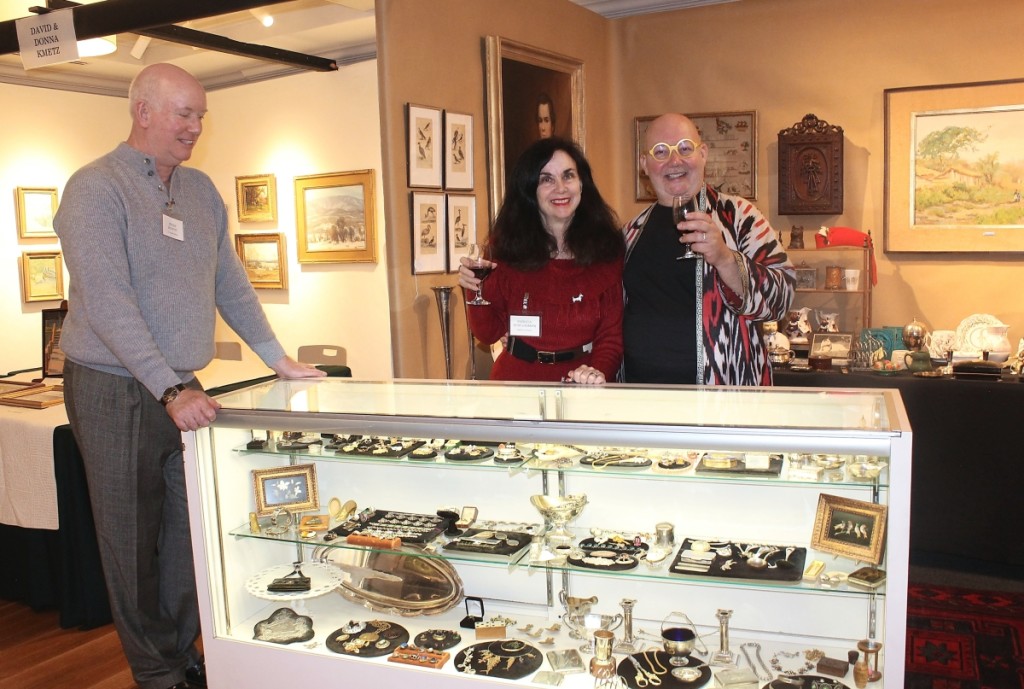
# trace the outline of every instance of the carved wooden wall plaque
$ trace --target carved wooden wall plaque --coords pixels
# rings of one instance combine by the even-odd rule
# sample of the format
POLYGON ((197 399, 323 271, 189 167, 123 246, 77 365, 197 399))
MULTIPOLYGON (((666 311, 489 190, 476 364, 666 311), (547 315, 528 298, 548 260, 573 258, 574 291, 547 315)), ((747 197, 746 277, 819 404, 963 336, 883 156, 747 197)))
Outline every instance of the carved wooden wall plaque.
POLYGON ((815 214, 824 215, 841 214, 843 210, 843 129, 819 119, 814 114, 807 114, 800 122, 779 132, 779 213, 784 215, 793 214, 815 214))

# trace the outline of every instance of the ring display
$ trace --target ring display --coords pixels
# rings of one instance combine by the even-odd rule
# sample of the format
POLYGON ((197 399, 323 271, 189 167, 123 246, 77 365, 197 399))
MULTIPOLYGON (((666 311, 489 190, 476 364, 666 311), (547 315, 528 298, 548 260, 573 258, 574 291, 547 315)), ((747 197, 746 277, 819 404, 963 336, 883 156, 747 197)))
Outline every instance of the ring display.
POLYGON ((462 638, 458 631, 442 629, 429 629, 416 635, 413 642, 417 648, 439 651, 447 650, 462 642, 462 638))
POLYGON ((402 542, 415 543, 428 543, 438 536, 446 528, 446 520, 436 515, 397 512, 384 510, 367 510, 360 514, 358 519, 350 519, 329 531, 336 537, 346 537, 353 534, 358 534, 383 539, 400 538, 402 542))

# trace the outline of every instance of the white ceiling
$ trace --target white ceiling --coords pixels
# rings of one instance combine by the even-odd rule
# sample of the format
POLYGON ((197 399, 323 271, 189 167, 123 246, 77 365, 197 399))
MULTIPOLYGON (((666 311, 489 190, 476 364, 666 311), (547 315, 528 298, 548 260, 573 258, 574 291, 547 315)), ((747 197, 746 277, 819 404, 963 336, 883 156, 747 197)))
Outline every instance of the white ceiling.
MULTIPOLYGON (((209 90, 293 74, 300 70, 295 67, 152 39, 139 60, 131 55, 140 36, 125 33, 117 36, 117 51, 111 55, 26 71, 18 54, 0 55, 0 82, 20 84, 109 95, 126 95, 129 82, 142 66, 158 62, 172 62, 194 74, 209 90)), ((257 44, 336 60, 339 65, 374 58, 376 54, 374 0, 293 0, 261 8, 276 18, 271 28, 264 27, 250 11, 236 12, 182 24, 188 28, 215 34, 241 42, 257 44)), ((578 4, 609 18, 737 0, 571 0, 578 4)), ((0 21, 30 16, 29 6, 45 5, 45 0, 0 0, 0 21)))

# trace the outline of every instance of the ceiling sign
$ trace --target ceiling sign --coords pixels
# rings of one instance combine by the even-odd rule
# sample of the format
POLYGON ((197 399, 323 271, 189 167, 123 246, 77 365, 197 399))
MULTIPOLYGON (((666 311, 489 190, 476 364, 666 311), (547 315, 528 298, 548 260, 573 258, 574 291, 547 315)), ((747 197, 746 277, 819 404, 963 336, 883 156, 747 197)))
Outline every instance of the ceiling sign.
POLYGON ((79 56, 72 9, 65 9, 16 20, 16 26, 21 57, 25 70, 77 60, 79 56))

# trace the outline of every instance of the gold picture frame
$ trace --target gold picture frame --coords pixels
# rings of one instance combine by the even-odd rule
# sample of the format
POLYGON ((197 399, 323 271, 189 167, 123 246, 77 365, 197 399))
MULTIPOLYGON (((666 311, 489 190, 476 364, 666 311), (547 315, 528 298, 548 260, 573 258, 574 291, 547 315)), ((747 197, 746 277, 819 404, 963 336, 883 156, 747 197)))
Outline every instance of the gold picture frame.
POLYGON ((46 408, 64 403, 63 390, 63 385, 35 385, 23 390, 10 392, 0 395, 0 405, 13 406, 36 409, 46 408))
POLYGON ((1020 129, 1024 127, 1024 79, 885 89, 885 252, 1024 252, 1024 186, 1018 184, 1012 172, 1024 165, 1024 157, 1017 154, 1020 129))
POLYGON ((552 115, 552 135, 573 140, 585 148, 584 103, 584 63, 580 60, 497 36, 486 36, 485 41, 485 65, 486 75, 490 213, 493 220, 504 196, 505 178, 523 151, 540 136, 538 129, 538 113, 544 105, 552 115))
POLYGON ((22 252, 22 276, 23 298, 24 302, 57 301, 64 299, 63 263, 61 251, 22 252))
POLYGON ((293 513, 318 510, 320 506, 315 464, 307 464, 252 470, 252 480, 257 516, 265 516, 273 514, 277 509, 285 509, 293 513))
POLYGON ((301 176, 294 178, 298 259, 300 263, 334 263, 363 262, 376 263, 375 200, 375 175, 372 169, 301 176))
POLYGON ((58 193, 56 188, 43 188, 17 187, 15 191, 17 224, 20 238, 24 239, 37 238, 52 238, 57 236, 53 227, 53 220, 58 207, 58 193))
POLYGON ((12 393, 22 392, 31 388, 38 387, 42 384, 38 382, 26 381, 0 380, 0 397, 2 397, 12 393))
POLYGON ((275 222, 277 218, 276 179, 273 173, 236 177, 236 192, 237 214, 239 222, 275 222))
POLYGON ((823 552, 846 557, 876 565, 882 562, 886 536, 887 518, 887 505, 850 499, 822 493, 819 498, 811 543, 812 548, 823 552))
MULTIPOLYGON (((686 114, 698 128, 702 141, 708 144, 708 158, 705 168, 705 178, 708 184, 725 193, 753 200, 757 199, 757 114, 755 110, 686 114)), ((655 192, 639 163, 647 128, 656 115, 634 117, 634 182, 635 200, 641 202, 652 202, 656 200, 655 192)))
POLYGON ((286 289, 288 285, 287 278, 287 257, 283 233, 237 234, 235 238, 236 249, 250 283, 257 289, 286 289))

